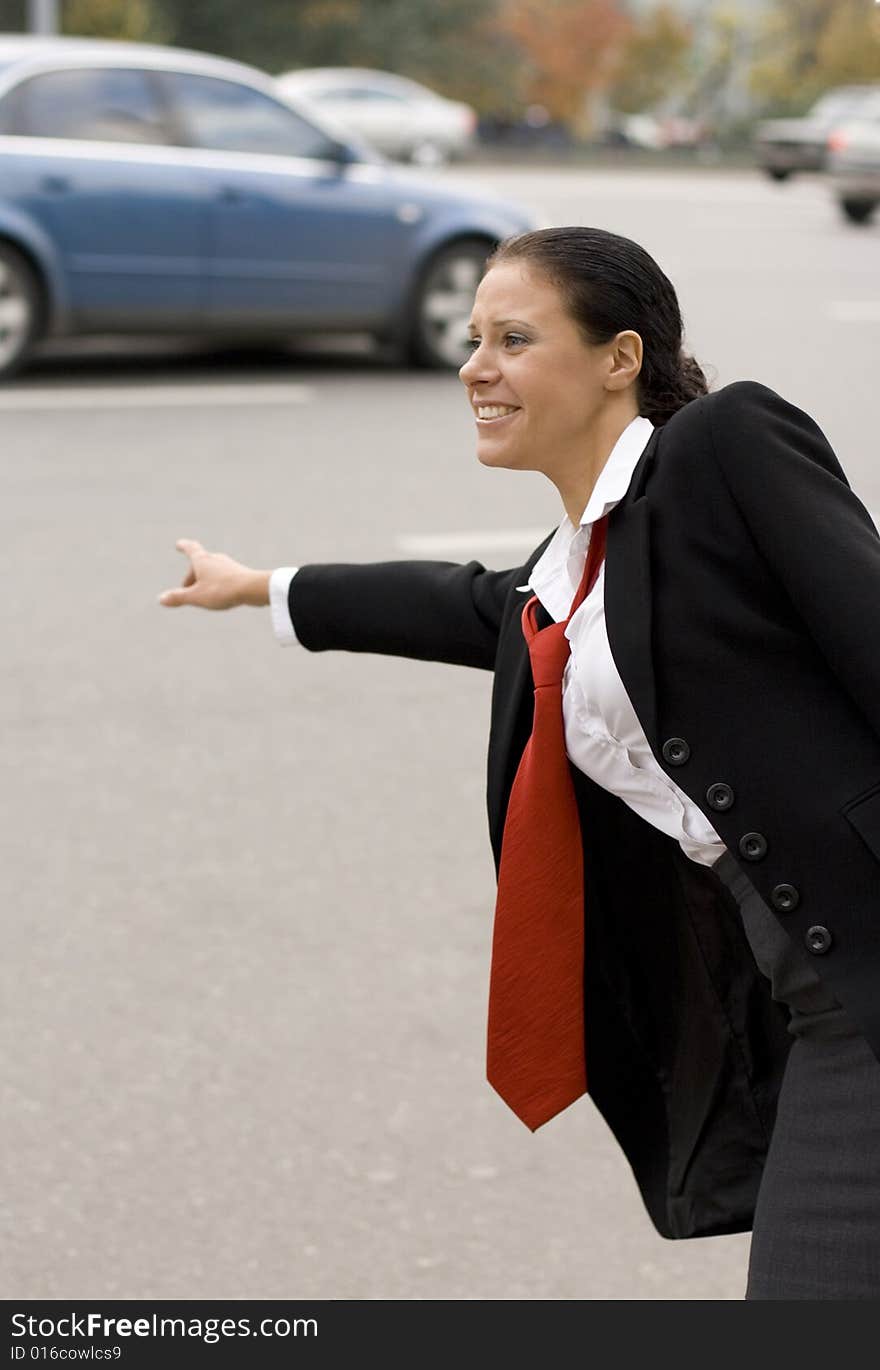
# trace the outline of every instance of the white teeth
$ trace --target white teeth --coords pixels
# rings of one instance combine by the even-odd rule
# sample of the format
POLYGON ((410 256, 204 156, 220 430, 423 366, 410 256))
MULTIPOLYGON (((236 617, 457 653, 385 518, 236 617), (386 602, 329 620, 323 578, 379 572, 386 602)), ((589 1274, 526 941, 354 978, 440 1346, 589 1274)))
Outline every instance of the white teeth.
POLYGON ((499 406, 477 406, 477 414, 480 419, 492 419, 505 416, 510 413, 515 412, 517 406, 499 406))

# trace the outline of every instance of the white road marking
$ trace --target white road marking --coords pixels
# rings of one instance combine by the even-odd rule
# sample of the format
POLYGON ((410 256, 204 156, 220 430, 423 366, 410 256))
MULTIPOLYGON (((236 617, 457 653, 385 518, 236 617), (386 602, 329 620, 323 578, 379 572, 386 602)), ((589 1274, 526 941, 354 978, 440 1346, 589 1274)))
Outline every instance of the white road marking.
POLYGON ((133 386, 63 387, 0 389, 0 410, 20 411, 106 410, 145 408, 204 408, 213 409, 222 407, 303 404, 313 400, 314 391, 308 386, 286 383, 225 384, 212 382, 206 384, 153 386, 146 384, 133 386))
POLYGON ((880 300, 854 300, 850 301, 838 301, 830 302, 828 308, 829 317, 836 322, 880 322, 880 300))
POLYGON ((538 528, 523 528, 496 530, 482 530, 428 534, 398 535, 395 541, 400 550, 415 555, 432 555, 447 552, 468 552, 488 550, 522 549, 531 550, 544 540, 553 524, 538 528))

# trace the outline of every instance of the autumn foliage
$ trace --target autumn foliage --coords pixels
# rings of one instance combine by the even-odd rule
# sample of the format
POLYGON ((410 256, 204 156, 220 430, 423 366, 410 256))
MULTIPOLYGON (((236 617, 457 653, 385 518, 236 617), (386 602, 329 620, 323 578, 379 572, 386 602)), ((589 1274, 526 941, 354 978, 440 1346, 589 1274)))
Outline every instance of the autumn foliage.
POLYGON ((584 121, 589 94, 606 89, 611 80, 621 47, 631 30, 632 24, 613 0, 502 0, 495 21, 498 31, 516 43, 524 57, 523 94, 527 102, 543 105, 552 118, 577 128, 584 121))

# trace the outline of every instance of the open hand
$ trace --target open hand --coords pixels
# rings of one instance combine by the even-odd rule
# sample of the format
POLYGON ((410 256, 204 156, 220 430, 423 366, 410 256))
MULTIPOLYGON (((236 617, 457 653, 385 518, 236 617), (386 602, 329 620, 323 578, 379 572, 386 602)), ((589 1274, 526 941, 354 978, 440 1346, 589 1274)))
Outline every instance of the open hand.
POLYGON ((249 568, 224 553, 206 551, 199 541, 183 538, 176 541, 176 547, 188 557, 190 565, 179 588, 167 590, 159 596, 159 602, 168 607, 188 605, 215 610, 228 609, 242 604, 265 605, 269 603, 268 585, 270 573, 249 568))

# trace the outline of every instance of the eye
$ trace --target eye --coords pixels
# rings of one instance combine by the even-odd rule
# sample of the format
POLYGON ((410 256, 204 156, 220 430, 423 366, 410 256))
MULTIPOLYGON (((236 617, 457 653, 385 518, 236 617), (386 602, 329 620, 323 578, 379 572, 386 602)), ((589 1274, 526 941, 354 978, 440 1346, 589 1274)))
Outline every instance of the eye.
POLYGON ((468 351, 475 351, 480 345, 481 340, 477 337, 470 337, 466 340, 465 345, 468 351))
POLYGON ((519 346, 527 343, 528 339, 521 335, 513 333, 509 333, 505 335, 505 343, 508 343, 513 346, 519 346))

